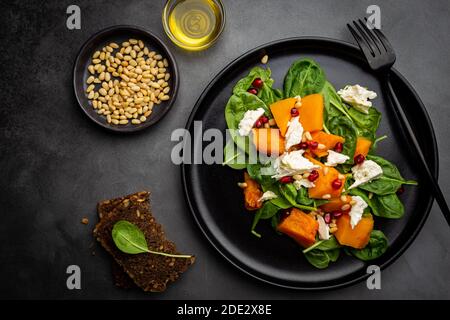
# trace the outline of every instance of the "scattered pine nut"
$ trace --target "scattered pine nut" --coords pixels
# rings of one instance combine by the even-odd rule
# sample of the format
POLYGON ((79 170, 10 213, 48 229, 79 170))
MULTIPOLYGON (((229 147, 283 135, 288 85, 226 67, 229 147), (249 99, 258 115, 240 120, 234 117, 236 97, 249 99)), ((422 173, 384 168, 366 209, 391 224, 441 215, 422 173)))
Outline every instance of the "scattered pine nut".
POLYGON ((264 55, 261 60, 262 65, 263 64, 267 64, 268 63, 268 59, 269 59, 268 55, 264 55))
POLYGON ((89 222, 88 218, 84 217, 81 219, 81 223, 85 225, 87 225, 89 222))
POLYGON ((247 183, 243 182, 238 182, 238 186, 241 188, 247 188, 248 184, 247 186, 247 183))

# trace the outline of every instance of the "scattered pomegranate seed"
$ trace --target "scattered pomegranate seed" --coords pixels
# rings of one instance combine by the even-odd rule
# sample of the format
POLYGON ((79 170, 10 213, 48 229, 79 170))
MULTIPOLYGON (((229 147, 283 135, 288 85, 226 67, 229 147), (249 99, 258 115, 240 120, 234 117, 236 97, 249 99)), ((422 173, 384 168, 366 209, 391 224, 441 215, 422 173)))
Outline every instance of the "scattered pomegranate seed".
POLYGON ((330 213, 326 213, 324 216, 324 220, 326 224, 329 224, 331 221, 331 217, 330 213))
POLYGON ((254 88, 258 88, 258 89, 262 87, 263 83, 263 82, 260 78, 256 78, 252 83, 252 85, 254 88))
POLYGON ((308 144, 310 149, 317 149, 318 145, 318 142, 314 141, 309 141, 308 144))
POLYGON ((337 142, 334 148, 334 151, 341 153, 343 150, 343 143, 341 142, 337 142))
POLYGON ((262 127, 263 124, 261 120, 257 120, 255 123, 255 127, 258 128, 262 127))
POLYGON ((332 214, 333 218, 337 218, 341 216, 342 216, 343 212, 338 210, 337 211, 333 211, 332 214))
POLYGON ((336 179, 332 181, 332 188, 335 189, 340 189, 342 185, 342 180, 338 179, 336 179))
POLYGON ((312 182, 318 179, 319 175, 319 172, 316 170, 312 170, 309 175, 308 178, 308 180, 312 182))
POLYGON ((251 94, 257 95, 258 91, 258 90, 254 88, 250 88, 246 91, 251 94))
POLYGON ((293 178, 290 176, 284 176, 286 177, 282 177, 279 181, 284 184, 291 183, 293 182, 293 178))
POLYGON ((263 124, 268 123, 269 120, 267 116, 261 116, 259 120, 263 123, 263 124))
POLYGON ((308 147, 308 143, 307 142, 303 142, 299 144, 299 148, 302 149, 307 149, 308 147))
POLYGON ((397 192, 397 195, 401 195, 405 192, 405 188, 402 186, 397 190, 396 194, 397 192))
POLYGON ((365 160, 365 156, 361 154, 359 154, 355 156, 354 159, 354 163, 358 165, 363 163, 365 160))
POLYGON ((292 108, 290 112, 292 117, 296 117, 300 114, 299 113, 298 109, 294 107, 295 108, 292 108))

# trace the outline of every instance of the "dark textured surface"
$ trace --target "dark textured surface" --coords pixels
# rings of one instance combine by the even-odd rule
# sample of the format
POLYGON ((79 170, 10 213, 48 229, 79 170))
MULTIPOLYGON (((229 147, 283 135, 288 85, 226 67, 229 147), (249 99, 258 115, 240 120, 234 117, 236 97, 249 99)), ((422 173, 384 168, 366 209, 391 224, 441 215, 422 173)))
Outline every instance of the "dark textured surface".
MULTIPOLYGON (((414 243, 399 260, 382 273, 382 291, 369 291, 363 282, 345 289, 322 292, 299 292, 273 287, 252 279, 236 270, 215 252, 200 234, 189 213, 182 194, 179 168, 170 162, 170 134, 173 129, 184 126, 195 101, 212 76, 243 52, 269 41, 292 36, 311 35, 331 37, 351 41, 350 35, 344 27, 346 21, 362 15, 371 1, 269 1, 249 1, 225 1, 228 18, 226 29, 219 42, 211 49, 198 53, 187 53, 170 45, 180 67, 180 91, 173 109, 160 123, 136 135, 124 136, 113 134, 99 128, 84 115, 76 104, 71 83, 73 61, 82 43, 94 32, 113 24, 134 24, 150 29, 168 42, 163 33, 160 17, 163 1, 77 1, 82 11, 82 30, 69 31, 65 28, 66 11, 69 1, 47 1, 34 4, 23 2, 2 2, 1 56, 0 161, 2 176, 0 184, 0 203, 2 218, 0 226, 1 257, 0 272, 0 298, 145 298, 149 299, 198 298, 264 298, 268 299, 299 298, 377 299, 384 298, 450 298, 449 249, 450 231, 436 205, 422 231, 414 243), (144 189, 152 190, 152 208, 157 219, 164 225, 168 237, 178 244, 180 251, 193 252, 198 257, 195 266, 164 294, 145 294, 139 291, 124 291, 113 287, 108 258, 101 248, 94 246, 97 255, 91 256, 94 241, 90 233, 96 218, 95 205, 99 200, 127 194, 144 189), (77 263, 82 269, 82 290, 66 290, 66 266, 77 263), (86 227, 79 222, 84 215, 90 218, 90 224, 86 227)), ((449 28, 450 3, 446 0, 424 1, 406 1, 377 1, 381 8, 383 29, 395 47, 398 59, 396 66, 416 89, 427 107, 435 128, 439 148, 441 168, 440 179, 445 195, 450 191, 450 173, 447 167, 450 162, 449 126, 450 118, 448 103, 450 96, 448 52, 450 48, 449 28)))

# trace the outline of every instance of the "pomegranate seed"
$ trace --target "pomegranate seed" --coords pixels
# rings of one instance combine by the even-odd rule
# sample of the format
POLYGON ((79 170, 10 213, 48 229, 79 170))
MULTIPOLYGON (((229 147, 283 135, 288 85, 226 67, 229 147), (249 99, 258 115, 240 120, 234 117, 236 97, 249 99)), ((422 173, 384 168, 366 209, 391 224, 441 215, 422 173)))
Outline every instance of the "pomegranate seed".
POLYGON ((294 107, 295 108, 292 108, 290 112, 292 117, 295 117, 299 115, 299 113, 298 109, 294 107))
POLYGON ((324 216, 324 220, 326 224, 329 224, 331 221, 331 215, 328 213, 327 212, 324 216))
POLYGON ((262 87, 263 86, 263 82, 260 78, 256 78, 252 83, 252 85, 254 88, 258 88, 258 89, 262 87))
POLYGON ((319 176, 319 172, 316 170, 312 170, 308 177, 308 179, 311 183, 312 182, 318 179, 319 176))
POLYGON ((401 195, 405 192, 405 188, 402 186, 397 190, 396 194, 397 192, 397 195, 401 195))
POLYGON ((268 123, 269 120, 267 116, 261 116, 259 120, 263 123, 263 124, 268 123))
POLYGON ((263 124, 261 120, 257 120, 255 123, 255 127, 258 128, 262 127, 263 124))
POLYGON ((365 160, 365 156, 361 154, 359 154, 355 156, 354 159, 354 163, 358 165, 363 163, 365 160))
POLYGON ((342 180, 338 179, 336 179, 332 181, 332 188, 335 189, 340 189, 342 185, 342 180))
POLYGON ((250 88, 246 91, 251 94, 257 95, 258 91, 258 90, 254 88, 250 88))
POLYGON ((284 176, 286 177, 282 177, 279 181, 284 184, 291 183, 293 182, 293 178, 290 176, 284 176))
POLYGON ((333 218, 337 218, 341 216, 342 216, 343 212, 338 210, 337 211, 333 211, 332 214, 333 218))
POLYGON ((303 142, 299 144, 299 148, 302 149, 307 149, 308 147, 308 143, 307 142, 303 142))
POLYGON ((334 151, 341 153, 343 150, 343 143, 341 142, 337 142, 334 148, 334 151))
POLYGON ((318 145, 318 142, 314 141, 309 141, 308 144, 310 149, 317 149, 318 145))

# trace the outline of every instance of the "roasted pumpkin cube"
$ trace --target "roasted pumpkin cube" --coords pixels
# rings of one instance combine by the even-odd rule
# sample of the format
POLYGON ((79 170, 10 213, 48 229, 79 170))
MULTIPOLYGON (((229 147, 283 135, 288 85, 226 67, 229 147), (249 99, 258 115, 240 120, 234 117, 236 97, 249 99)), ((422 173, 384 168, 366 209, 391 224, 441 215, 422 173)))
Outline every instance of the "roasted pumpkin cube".
POLYGON ((339 179, 340 174, 338 170, 332 167, 325 166, 324 164, 316 160, 308 155, 305 155, 306 158, 315 164, 319 165, 321 169, 317 169, 319 176, 314 182, 315 186, 308 189, 309 197, 315 199, 327 199, 336 198, 340 196, 344 187, 346 178, 339 179), (333 181, 337 179, 341 180, 341 185, 339 189, 335 189, 333 186, 333 181))
POLYGON ((300 121, 303 127, 304 131, 315 132, 323 129, 323 113, 324 105, 323 96, 320 94, 311 94, 301 98, 301 106, 299 109, 300 117, 300 121))
POLYGON ((253 134, 253 142, 255 146, 258 151, 267 155, 273 155, 277 156, 283 154, 285 150, 284 146, 285 142, 284 138, 280 135, 280 130, 275 128, 252 128, 253 134))
POLYGON ((259 209, 262 205, 262 203, 258 200, 262 197, 263 193, 260 188, 260 184, 250 177, 250 175, 246 172, 244 172, 244 180, 246 184, 246 188, 243 188, 245 204, 245 208, 248 210, 255 210, 259 209))
POLYGON ((373 229, 374 221, 372 215, 367 215, 362 218, 355 227, 356 228, 352 229, 350 219, 351 221, 349 214, 345 214, 338 218, 336 223, 337 227, 337 230, 334 234, 339 243, 343 245, 358 249, 364 248, 368 243, 370 239, 370 235, 373 229))
POLYGON ((277 228, 278 231, 283 233, 294 239, 298 243, 303 247, 306 248, 310 246, 315 243, 315 239, 317 231, 319 226, 317 221, 311 216, 296 208, 293 208, 290 212, 280 223, 277 228))
POLYGON ((294 107, 297 100, 294 98, 288 98, 276 102, 270 105, 271 112, 278 127, 280 131, 281 136, 285 136, 288 127, 288 123, 291 118, 291 109, 294 107))
POLYGON ((372 141, 366 138, 362 137, 358 137, 357 140, 356 147, 355 151, 354 156, 356 156, 360 154, 364 156, 367 156, 368 152, 369 153, 371 145, 372 145, 372 141))

